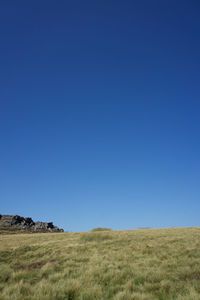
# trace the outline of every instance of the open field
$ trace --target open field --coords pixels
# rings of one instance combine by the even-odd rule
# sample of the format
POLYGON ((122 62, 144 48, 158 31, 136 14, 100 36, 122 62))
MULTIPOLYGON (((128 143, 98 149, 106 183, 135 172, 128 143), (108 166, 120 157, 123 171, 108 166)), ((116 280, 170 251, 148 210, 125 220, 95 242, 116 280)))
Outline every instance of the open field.
POLYGON ((121 231, 103 231, 83 233, 63 233, 0 235, 0 300, 6 300, 39 300, 107 300, 111 299, 120 300, 141 300, 166 299, 191 300, 200 299, 200 227, 192 228, 148 229, 121 231))

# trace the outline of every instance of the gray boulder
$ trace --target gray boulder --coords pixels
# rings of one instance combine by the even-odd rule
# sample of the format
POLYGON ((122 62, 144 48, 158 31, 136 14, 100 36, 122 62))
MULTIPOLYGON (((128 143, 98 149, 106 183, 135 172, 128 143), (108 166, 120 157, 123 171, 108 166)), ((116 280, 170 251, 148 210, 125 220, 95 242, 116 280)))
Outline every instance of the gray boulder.
POLYGON ((25 218, 18 215, 1 215, 0 213, 0 233, 2 230, 7 231, 11 230, 12 232, 16 230, 16 231, 41 232, 63 232, 64 230, 59 228, 56 226, 54 226, 52 222, 35 222, 29 217, 25 217, 25 218))

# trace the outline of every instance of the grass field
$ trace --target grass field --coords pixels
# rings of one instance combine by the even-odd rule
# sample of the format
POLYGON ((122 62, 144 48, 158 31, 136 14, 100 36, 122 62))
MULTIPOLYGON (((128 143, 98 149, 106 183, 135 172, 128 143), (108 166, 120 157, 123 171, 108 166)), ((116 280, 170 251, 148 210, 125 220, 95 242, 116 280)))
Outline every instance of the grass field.
POLYGON ((94 231, 86 233, 63 233, 0 235, 0 300, 6 300, 33 300, 104 300, 113 299, 117 300, 166 299, 191 300, 200 299, 200 228, 148 229, 121 231, 94 231))

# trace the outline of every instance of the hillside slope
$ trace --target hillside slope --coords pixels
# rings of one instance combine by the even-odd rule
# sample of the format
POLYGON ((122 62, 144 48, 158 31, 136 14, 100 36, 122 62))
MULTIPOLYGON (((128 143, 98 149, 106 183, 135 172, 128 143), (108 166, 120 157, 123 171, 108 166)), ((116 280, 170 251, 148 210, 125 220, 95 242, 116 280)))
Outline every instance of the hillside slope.
POLYGON ((0 235, 0 300, 6 300, 63 300, 107 300, 111 299, 118 300, 152 300, 156 299, 163 300, 169 299, 188 300, 200 299, 200 228, 153 229, 122 231, 108 231, 81 233, 42 234, 26 235, 0 235))

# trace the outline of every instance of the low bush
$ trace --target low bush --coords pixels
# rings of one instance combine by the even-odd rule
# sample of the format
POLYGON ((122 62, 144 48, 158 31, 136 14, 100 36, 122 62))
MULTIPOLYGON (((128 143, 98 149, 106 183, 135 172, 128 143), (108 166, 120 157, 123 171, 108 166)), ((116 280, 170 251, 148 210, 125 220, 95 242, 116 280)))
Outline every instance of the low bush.
POLYGON ((107 228, 97 227, 99 228, 95 228, 90 231, 93 232, 98 232, 101 231, 99 232, 104 231, 110 231, 113 229, 107 228))

